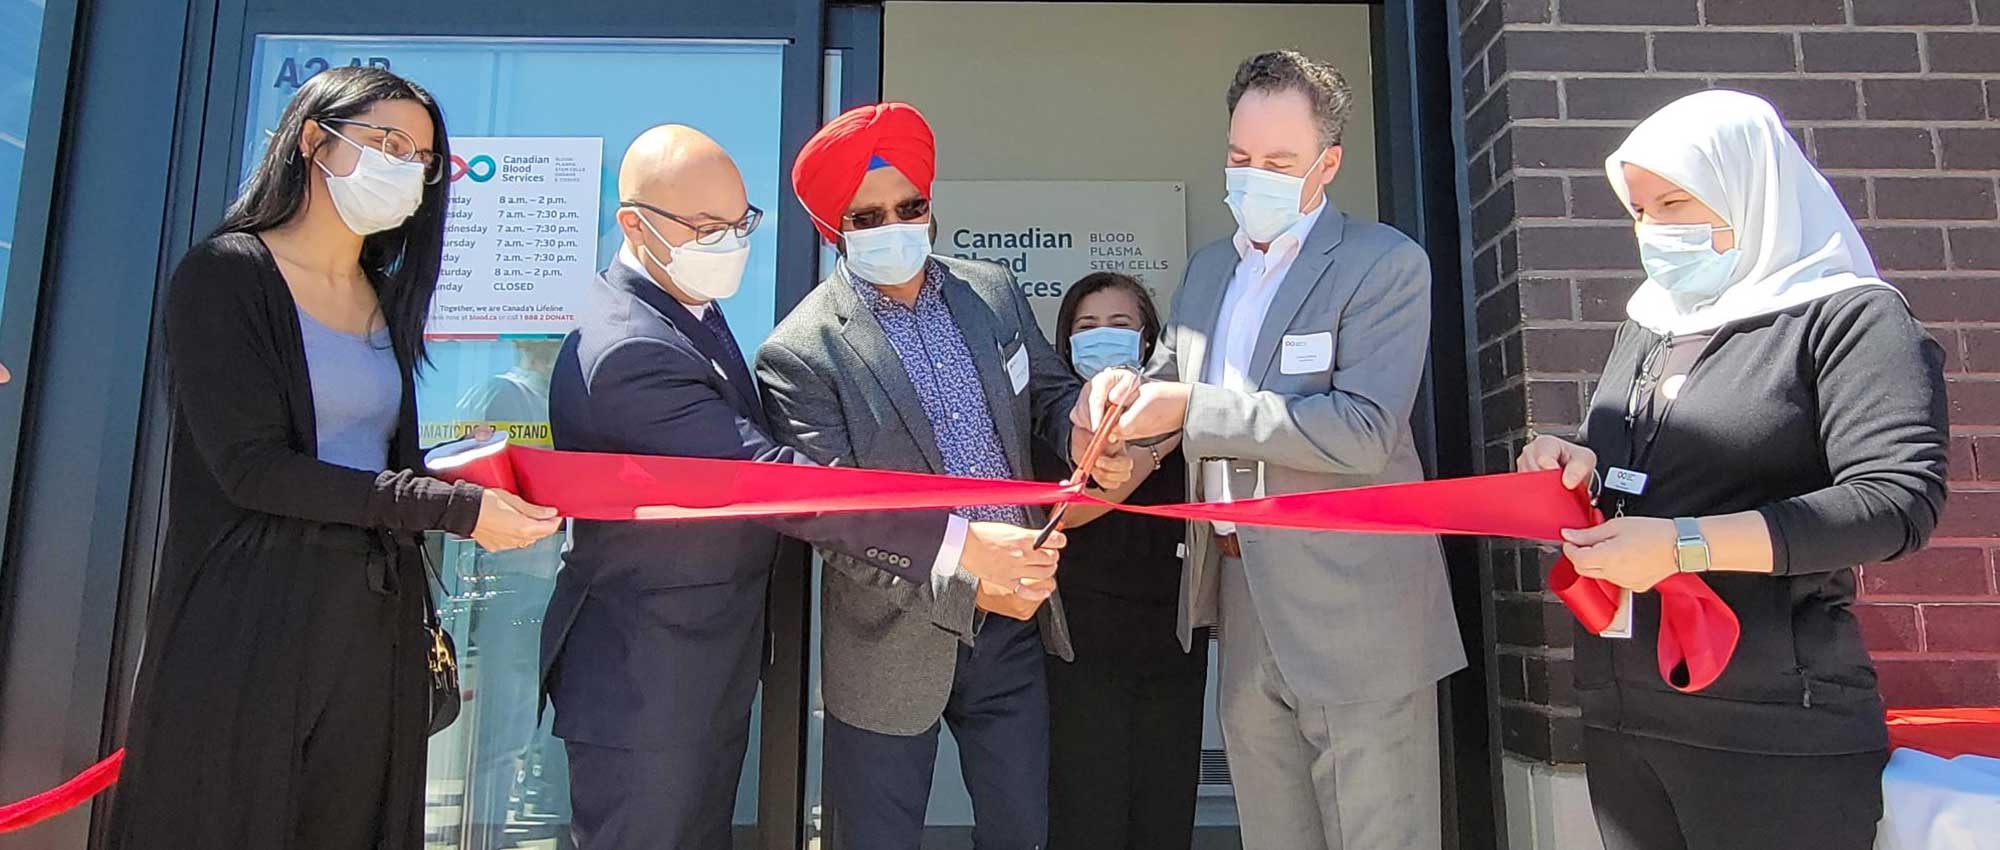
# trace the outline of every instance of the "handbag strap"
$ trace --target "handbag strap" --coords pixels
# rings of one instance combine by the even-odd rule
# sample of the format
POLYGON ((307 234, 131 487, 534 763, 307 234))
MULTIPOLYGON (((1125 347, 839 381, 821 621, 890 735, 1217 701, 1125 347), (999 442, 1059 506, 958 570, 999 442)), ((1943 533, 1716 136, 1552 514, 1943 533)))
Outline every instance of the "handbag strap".
POLYGON ((424 575, 425 623, 429 626, 442 628, 442 621, 440 607, 442 599, 447 598, 449 594, 433 561, 427 541, 419 541, 418 548, 422 562, 424 575), (433 594, 433 585, 437 592, 433 594))

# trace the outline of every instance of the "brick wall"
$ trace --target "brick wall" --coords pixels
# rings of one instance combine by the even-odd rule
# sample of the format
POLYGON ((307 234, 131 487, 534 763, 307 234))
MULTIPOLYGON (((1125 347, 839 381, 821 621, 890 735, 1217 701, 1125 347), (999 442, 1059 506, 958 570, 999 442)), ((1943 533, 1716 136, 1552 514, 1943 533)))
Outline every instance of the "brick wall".
MULTIPOLYGON (((2000 123, 2000 0, 1457 0, 1460 6, 1482 397, 1489 472, 1508 468, 1527 431, 1573 435, 1638 274, 1628 220, 1602 176, 1601 162, 1638 120, 1677 96, 1707 87, 1739 88, 1771 98, 1858 221, 1885 277, 1900 286, 1947 352, 1953 432, 1951 504, 1930 550, 1902 563, 1863 568, 1861 617, 1892 705, 2000 703, 2000 339, 2000 123)), ((1517 754, 1559 762, 1580 761, 1580 734, 1570 689, 1569 620, 1541 585, 1546 555, 1498 542, 1487 547, 1495 577, 1505 742, 1517 754)))

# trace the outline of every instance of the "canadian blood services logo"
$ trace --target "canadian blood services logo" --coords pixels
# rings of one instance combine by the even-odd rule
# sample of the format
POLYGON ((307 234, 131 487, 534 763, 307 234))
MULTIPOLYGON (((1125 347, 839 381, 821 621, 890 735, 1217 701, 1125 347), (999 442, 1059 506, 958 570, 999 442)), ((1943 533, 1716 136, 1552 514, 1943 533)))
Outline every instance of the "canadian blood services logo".
POLYGON ((468 159, 454 154, 451 158, 451 169, 450 179, 453 183, 467 177, 478 183, 483 183, 492 179, 497 171, 497 164, 493 158, 487 155, 481 154, 468 159))

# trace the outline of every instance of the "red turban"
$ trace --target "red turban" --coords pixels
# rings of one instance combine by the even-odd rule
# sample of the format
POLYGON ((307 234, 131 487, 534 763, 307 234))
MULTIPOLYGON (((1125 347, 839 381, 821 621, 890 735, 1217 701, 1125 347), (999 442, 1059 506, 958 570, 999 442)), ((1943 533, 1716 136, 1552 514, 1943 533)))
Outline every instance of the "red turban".
POLYGON ((854 197, 867 171, 882 164, 897 168, 927 198, 935 175, 935 148, 932 130, 917 109, 907 104, 893 102, 858 107, 839 116, 817 132, 802 148, 791 171, 794 191, 815 220, 815 225, 826 240, 833 243, 839 236, 839 221, 854 197))

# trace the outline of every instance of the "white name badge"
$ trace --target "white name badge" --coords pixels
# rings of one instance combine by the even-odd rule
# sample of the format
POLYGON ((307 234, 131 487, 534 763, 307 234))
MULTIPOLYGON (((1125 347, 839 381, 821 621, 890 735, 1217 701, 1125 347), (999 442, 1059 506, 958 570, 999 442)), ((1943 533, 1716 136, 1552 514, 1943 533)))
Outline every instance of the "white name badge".
POLYGON ((1022 345, 1012 357, 1008 358, 1006 366, 1013 390, 1017 395, 1022 393, 1028 385, 1030 372, 1029 359, 1026 346, 1022 345))
POLYGON ((1628 589, 1620 589, 1618 606, 1614 614, 1613 621, 1599 636, 1603 638, 1620 639, 1628 639, 1632 637, 1633 592, 1628 589))
POLYGON ((1649 478, 1646 474, 1622 468, 1612 467, 1607 473, 1604 479, 1604 485, 1607 489, 1635 496, 1643 495, 1649 478))
POLYGON ((1280 350, 1280 372, 1286 375, 1297 375, 1326 371, 1333 366, 1333 337, 1330 331, 1314 334, 1282 336, 1280 350))

